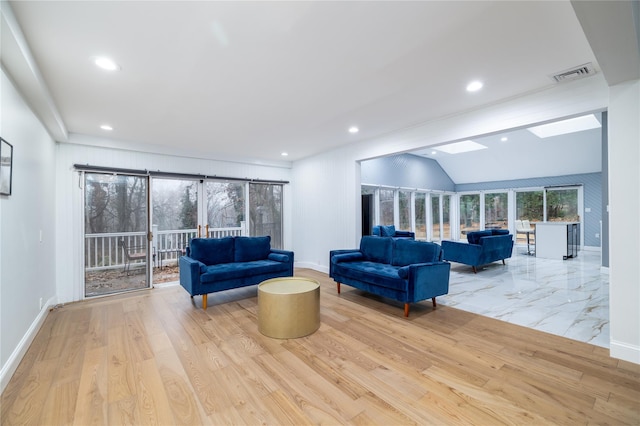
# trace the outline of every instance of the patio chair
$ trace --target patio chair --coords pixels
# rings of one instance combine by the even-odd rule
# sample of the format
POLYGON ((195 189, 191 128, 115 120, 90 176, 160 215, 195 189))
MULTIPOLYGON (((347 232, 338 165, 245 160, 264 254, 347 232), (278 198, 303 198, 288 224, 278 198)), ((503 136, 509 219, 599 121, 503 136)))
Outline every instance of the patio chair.
POLYGON ((123 251, 124 255, 124 266, 123 273, 124 271, 128 277, 130 273, 130 268, 131 262, 133 262, 141 260, 145 261, 143 264, 146 264, 146 260, 147 257, 146 248, 148 248, 144 245, 140 246, 128 246, 123 238, 118 242, 123 251))

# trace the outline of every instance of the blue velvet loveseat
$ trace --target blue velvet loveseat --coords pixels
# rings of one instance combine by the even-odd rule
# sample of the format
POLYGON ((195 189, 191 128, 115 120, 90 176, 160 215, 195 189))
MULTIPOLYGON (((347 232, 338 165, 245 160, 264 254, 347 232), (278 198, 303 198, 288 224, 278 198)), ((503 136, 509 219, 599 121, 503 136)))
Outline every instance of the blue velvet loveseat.
POLYGON ((202 303, 203 309, 207 309, 207 294, 230 289, 258 284, 263 281, 271 278, 293 276, 294 252, 272 249, 270 245, 270 236, 256 237, 193 238, 185 254, 179 261, 180 283, 192 297, 196 295, 202 295, 202 303))
POLYGON ((473 272, 477 273, 477 267, 501 260, 505 265, 505 259, 511 258, 514 243, 513 237, 508 230, 494 229, 495 230, 475 231, 467 233, 467 239, 468 243, 449 241, 442 241, 442 248, 444 252, 444 259, 448 261, 460 263, 472 266, 473 272))
POLYGON ((330 277, 336 281, 339 294, 341 283, 381 296, 404 302, 404 317, 409 315, 409 304, 431 298, 435 309, 436 297, 447 294, 449 286, 450 264, 442 260, 442 250, 438 244, 427 242, 386 237, 362 236, 359 249, 330 251, 330 277))
POLYGON ((415 233, 411 231, 396 230, 394 225, 385 226, 381 225, 377 225, 372 228, 372 235, 375 236, 389 237, 396 238, 415 239, 415 233))

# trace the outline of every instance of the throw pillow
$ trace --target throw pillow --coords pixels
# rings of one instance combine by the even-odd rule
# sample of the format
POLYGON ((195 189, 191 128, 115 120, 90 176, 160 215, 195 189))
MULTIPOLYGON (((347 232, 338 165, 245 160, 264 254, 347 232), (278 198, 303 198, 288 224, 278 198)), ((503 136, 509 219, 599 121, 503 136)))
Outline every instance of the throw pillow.
POLYGON ((384 238, 369 236, 362 236, 360 246, 360 251, 366 260, 379 263, 391 264, 391 252, 393 239, 388 238, 384 238))
POLYGON ((237 262, 246 262, 267 259, 268 256, 271 250, 270 245, 271 236, 263 236, 261 237, 235 237, 235 253, 234 260, 237 262))
POLYGON ((222 238, 195 238, 191 240, 190 247, 190 253, 192 258, 201 262, 207 265, 211 265, 225 263, 230 263, 234 261, 234 241, 233 237, 226 237, 222 238))
POLYGON ((410 240, 395 240, 394 244, 392 260, 392 265, 397 266, 405 266, 413 264, 434 262, 438 261, 441 248, 438 244, 430 242, 410 240))
POLYGON ((379 236, 386 237, 394 237, 396 232, 394 224, 389 226, 382 226, 380 227, 381 235, 379 236))

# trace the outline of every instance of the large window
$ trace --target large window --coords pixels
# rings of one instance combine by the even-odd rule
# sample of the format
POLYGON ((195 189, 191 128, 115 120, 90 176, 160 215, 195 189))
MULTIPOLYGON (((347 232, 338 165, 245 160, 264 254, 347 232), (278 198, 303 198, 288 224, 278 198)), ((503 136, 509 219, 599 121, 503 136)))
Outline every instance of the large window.
POLYGON ((223 228, 238 228, 242 227, 245 221, 245 183, 218 181, 206 181, 207 211, 207 222, 211 236, 217 237, 218 235, 212 234, 213 230, 223 228))
POLYGON ((249 187, 249 196, 250 236, 258 236, 271 235, 271 247, 278 249, 283 248, 282 233, 282 198, 283 186, 280 184, 265 184, 251 183, 249 187))
POLYGON ((468 232, 480 230, 480 194, 465 194, 460 196, 459 210, 460 212, 460 239, 466 239, 466 235, 468 232))
POLYGON ((547 189, 546 194, 546 213, 547 221, 576 222, 581 221, 578 212, 578 188, 571 188, 569 189, 547 189))
POLYGON ((407 191, 399 191, 398 195, 399 199, 399 229, 404 230, 411 230, 411 192, 407 191))
POLYGON ((516 192, 516 219, 521 220, 528 220, 531 222, 538 222, 544 220, 544 193, 540 190, 535 191, 528 191, 516 192))
POLYGON ((431 209, 432 229, 432 233, 431 238, 433 241, 437 241, 441 240, 440 215, 440 195, 432 194, 430 198, 431 198, 431 209))
POLYGON ((394 225, 394 190, 390 189, 380 189, 379 194, 380 201, 379 202, 380 221, 380 225, 394 225))
POLYGON ((485 225, 485 229, 508 229, 508 196, 506 192, 499 193, 484 193, 485 225))
POLYGON ((427 236, 426 231, 426 193, 415 193, 415 238, 421 240, 426 240, 427 236))
POLYGON ((450 239, 452 234, 451 233, 451 214, 450 212, 451 196, 446 194, 442 197, 443 203, 443 230, 442 228, 443 235, 443 239, 450 239))

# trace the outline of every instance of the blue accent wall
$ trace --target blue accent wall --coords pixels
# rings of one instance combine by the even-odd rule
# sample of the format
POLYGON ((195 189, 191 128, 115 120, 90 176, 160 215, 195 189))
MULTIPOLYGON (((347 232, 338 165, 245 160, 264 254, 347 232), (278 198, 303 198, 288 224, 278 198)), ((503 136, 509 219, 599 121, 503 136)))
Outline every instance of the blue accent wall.
POLYGON ((453 192, 455 189, 455 184, 443 169, 435 160, 408 154, 400 154, 361 162, 361 183, 366 184, 398 187, 449 191, 453 192))
POLYGON ((595 237, 596 233, 600 234, 600 221, 602 217, 602 172, 595 173, 548 177, 488 182, 455 185, 455 192, 478 191, 482 191, 500 189, 513 189, 535 187, 582 184, 584 188, 584 205, 585 209, 590 208, 590 212, 583 212, 584 240, 584 245, 589 246, 600 247, 601 234, 599 239, 595 237))

